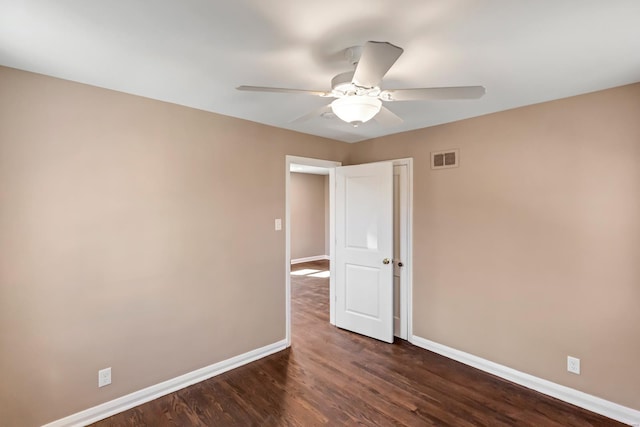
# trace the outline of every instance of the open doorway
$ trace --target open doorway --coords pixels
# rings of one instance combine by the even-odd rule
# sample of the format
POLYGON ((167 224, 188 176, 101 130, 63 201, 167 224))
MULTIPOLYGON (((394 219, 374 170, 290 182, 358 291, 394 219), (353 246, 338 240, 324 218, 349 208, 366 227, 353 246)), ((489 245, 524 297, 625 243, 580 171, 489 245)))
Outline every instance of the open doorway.
POLYGON ((330 253, 329 242, 329 168, 312 168, 292 163, 290 170, 290 186, 291 258, 291 265, 317 261, 328 261, 330 253))
MULTIPOLYGON (((326 262, 325 258, 329 257, 329 322, 336 326, 336 299, 335 264, 334 260, 336 239, 335 230, 335 193, 336 183, 336 168, 342 165, 338 162, 291 156, 286 156, 286 212, 285 216, 286 248, 286 336, 288 345, 291 345, 291 300, 292 260, 296 266, 298 262, 326 262), (306 170, 325 174, 328 170, 329 196, 329 244, 322 255, 301 256, 299 252, 292 248, 291 212, 292 208, 292 175, 306 170)), ((394 273, 394 309, 394 336, 403 339, 409 339, 412 334, 411 316, 412 244, 412 159, 393 160, 394 228, 394 249, 393 253, 394 273)), ((328 274, 322 265, 314 265, 297 274, 300 276, 308 276, 328 274)))
POLYGON ((293 156, 286 156, 286 178, 285 182, 286 192, 285 232, 286 244, 285 270, 286 274, 286 334, 287 344, 291 345, 291 275, 292 270, 302 276, 309 274, 328 275, 331 282, 331 265, 330 260, 333 249, 333 213, 331 208, 333 205, 332 194, 329 190, 334 183, 334 167, 341 166, 340 162, 293 156), (322 198, 322 204, 317 200, 292 200, 295 195, 294 186, 299 185, 303 187, 307 184, 315 188, 314 193, 307 196, 317 199, 322 198), (298 213, 303 222, 296 225, 297 229, 292 229, 292 214, 294 209, 300 209, 298 213), (319 264, 310 270, 318 270, 305 272, 294 266, 301 266, 304 261, 319 264), (312 235, 301 238, 300 234, 307 225, 316 227, 312 235), (315 218, 305 218, 305 214, 314 213, 315 218), (293 241, 293 233, 297 233, 296 242, 293 241), (318 227, 319 218, 322 218, 322 225, 318 227), (310 206, 305 206, 306 202, 312 202, 310 206), (309 212, 314 209, 322 212, 309 212), (323 267, 329 266, 328 271, 323 267))
POLYGON ((290 232, 291 269, 290 273, 291 291, 292 340, 297 347, 312 330, 316 334, 329 326, 329 314, 330 310, 329 295, 330 265, 329 230, 329 169, 295 164, 290 165, 290 232), (319 319, 323 319, 319 325, 319 319))

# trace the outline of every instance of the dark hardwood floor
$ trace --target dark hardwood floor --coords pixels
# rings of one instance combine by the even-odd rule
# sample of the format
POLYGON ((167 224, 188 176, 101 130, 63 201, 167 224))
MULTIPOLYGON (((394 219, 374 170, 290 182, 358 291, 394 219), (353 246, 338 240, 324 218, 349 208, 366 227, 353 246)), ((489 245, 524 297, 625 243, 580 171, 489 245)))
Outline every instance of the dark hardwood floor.
MULTIPOLYGON (((329 326, 328 279, 292 274, 292 348, 281 352, 127 411, 95 424, 99 426, 292 426, 340 425, 389 426, 615 426, 621 424, 522 387, 398 340, 393 344, 386 344, 329 326)), ((293 271, 305 269, 327 270, 327 261, 294 265, 293 271)))

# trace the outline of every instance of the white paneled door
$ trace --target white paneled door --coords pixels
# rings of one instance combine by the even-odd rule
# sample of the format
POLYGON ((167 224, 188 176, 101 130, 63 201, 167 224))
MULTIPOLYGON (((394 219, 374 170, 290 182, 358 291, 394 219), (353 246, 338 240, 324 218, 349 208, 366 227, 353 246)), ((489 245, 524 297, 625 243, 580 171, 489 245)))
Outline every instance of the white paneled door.
POLYGON ((335 212, 336 240, 335 267, 336 291, 336 326, 387 342, 393 342, 394 335, 393 306, 394 287, 393 276, 393 162, 374 163, 336 168, 336 208, 335 212))

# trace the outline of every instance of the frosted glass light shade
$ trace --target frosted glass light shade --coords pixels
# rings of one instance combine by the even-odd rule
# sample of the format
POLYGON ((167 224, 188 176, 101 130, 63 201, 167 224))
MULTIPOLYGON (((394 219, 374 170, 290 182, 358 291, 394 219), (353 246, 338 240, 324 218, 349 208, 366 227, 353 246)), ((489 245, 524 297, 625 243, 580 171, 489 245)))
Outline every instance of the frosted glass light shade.
POLYGON ((353 95, 336 99, 331 103, 331 107, 334 114, 344 121, 349 123, 353 123, 357 124, 366 122, 375 116, 380 111, 382 103, 381 100, 375 97, 353 95))

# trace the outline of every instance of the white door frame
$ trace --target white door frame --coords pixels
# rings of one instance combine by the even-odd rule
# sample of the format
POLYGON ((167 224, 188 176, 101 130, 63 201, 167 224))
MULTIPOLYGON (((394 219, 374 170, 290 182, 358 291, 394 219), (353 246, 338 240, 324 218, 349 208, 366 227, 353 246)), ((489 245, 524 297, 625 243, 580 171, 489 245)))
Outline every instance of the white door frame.
POLYGON ((403 321, 406 315, 406 304, 407 298, 408 268, 398 266, 399 262, 408 265, 408 214, 409 212, 407 200, 408 196, 408 167, 405 165, 396 165, 393 166, 394 170, 394 183, 396 175, 396 168, 403 171, 398 176, 398 194, 394 194, 394 242, 396 241, 395 230, 399 231, 398 239, 399 247, 395 249, 395 243, 393 256, 394 262, 394 296, 396 284, 395 278, 397 272, 399 276, 399 283, 398 302, 394 301, 394 335, 402 339, 408 340, 407 326, 409 322, 403 321), (398 312, 395 311, 396 303, 398 307, 398 312), (399 209, 396 216, 396 209, 399 209))
MULTIPOLYGON (((330 323, 335 326, 335 273, 334 269, 335 263, 335 231, 334 227, 335 213, 335 173, 334 168, 343 164, 341 162, 286 155, 285 168, 285 281, 286 340, 287 347, 291 346, 291 280, 290 276, 291 262, 290 193, 290 164, 296 164, 329 168, 330 228, 330 323)), ((407 339, 413 336, 412 324, 413 294, 413 158, 393 159, 393 166, 402 165, 407 165, 407 201, 406 206, 407 210, 407 245, 408 251, 405 263, 407 270, 405 299, 401 300, 400 309, 403 314, 400 318, 407 324, 407 339)))
POLYGON ((406 330, 407 335, 404 339, 409 340, 413 335, 413 237, 413 158, 393 159, 394 166, 405 165, 407 168, 406 192, 407 196, 406 203, 401 209, 406 208, 406 239, 407 255, 406 260, 403 261, 406 268, 406 286, 403 299, 401 299, 400 310, 404 315, 400 317, 406 323, 406 328, 401 327, 401 330, 406 330))
MULTIPOLYGON (((406 205, 400 207, 408 210, 406 214, 407 222, 407 259, 402 261, 406 267, 406 292, 401 292, 400 310, 401 314, 400 317, 401 325, 404 323, 406 327, 401 326, 401 330, 407 330, 407 336, 401 339, 407 339, 413 335, 412 326, 412 318, 413 320, 412 307, 413 259, 413 244, 412 240, 413 234, 413 158, 393 159, 393 166, 405 165, 407 168, 407 196, 406 205)), ((335 241, 333 221, 335 214, 333 208, 335 205, 332 199, 331 218, 331 253, 330 306, 330 323, 335 325, 335 315, 336 307, 335 300, 334 261, 334 247, 335 241)), ((335 185, 335 180, 329 182, 331 187, 335 185)), ((330 187, 330 196, 334 190, 330 187)))
MULTIPOLYGON (((285 291, 286 329, 286 342, 287 347, 291 346, 291 279, 290 275, 291 263, 291 234, 290 219, 291 215, 290 182, 290 168, 291 164, 296 164, 308 166, 324 167, 329 169, 329 186, 330 222, 329 222, 330 234, 330 298, 334 298, 335 287, 334 280, 334 268, 335 238, 334 221, 335 213, 333 208, 335 204, 335 173, 334 168, 343 164, 341 162, 286 155, 285 160, 285 242, 285 278, 286 287, 285 291)), ((335 312, 333 309, 330 314, 330 322, 335 325, 335 312)))

